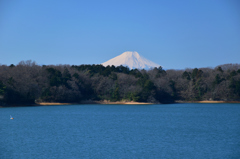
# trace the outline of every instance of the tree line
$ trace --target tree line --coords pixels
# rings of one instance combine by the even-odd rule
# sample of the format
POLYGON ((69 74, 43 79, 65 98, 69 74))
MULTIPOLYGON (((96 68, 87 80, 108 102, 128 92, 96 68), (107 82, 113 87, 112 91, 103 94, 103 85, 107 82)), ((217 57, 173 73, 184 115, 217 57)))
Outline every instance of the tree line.
POLYGON ((109 66, 105 67, 101 65, 46 65, 40 66, 30 60, 26 61, 22 61, 16 65, 0 65, 0 105, 29 104, 33 104, 37 102, 58 102, 77 103, 88 100, 93 101, 105 100, 116 101, 133 101, 142 102, 165 103, 172 103, 178 100, 185 101, 213 100, 236 101, 240 100, 240 64, 227 64, 218 66, 214 68, 199 68, 180 70, 165 70, 161 67, 148 70, 129 69, 128 67, 120 66, 109 66))

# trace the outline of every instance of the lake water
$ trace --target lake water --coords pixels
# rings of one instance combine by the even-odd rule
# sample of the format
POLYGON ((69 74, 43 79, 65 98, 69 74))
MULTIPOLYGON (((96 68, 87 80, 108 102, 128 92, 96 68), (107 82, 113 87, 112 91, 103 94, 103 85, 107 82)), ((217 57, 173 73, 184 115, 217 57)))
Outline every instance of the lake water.
POLYGON ((240 158, 240 104, 171 104, 167 105, 79 105, 57 106, 25 107, 0 108, 0 159, 67 159, 90 158, 108 159, 119 158, 129 159, 140 158, 148 159, 149 158, 191 158, 202 159, 208 158, 225 159, 240 158), (9 115, 14 116, 14 120, 10 120, 9 115))

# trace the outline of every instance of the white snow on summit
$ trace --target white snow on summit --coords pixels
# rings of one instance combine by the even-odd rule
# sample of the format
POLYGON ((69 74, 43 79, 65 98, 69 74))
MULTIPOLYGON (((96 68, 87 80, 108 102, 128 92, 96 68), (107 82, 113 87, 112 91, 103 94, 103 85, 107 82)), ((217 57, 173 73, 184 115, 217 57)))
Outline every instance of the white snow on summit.
POLYGON ((114 65, 115 66, 121 66, 119 65, 127 66, 131 69, 136 69, 134 68, 141 69, 148 69, 156 67, 157 67, 161 66, 139 55, 137 52, 133 51, 127 51, 116 57, 109 60, 101 64, 105 67, 109 65, 110 66, 114 65))

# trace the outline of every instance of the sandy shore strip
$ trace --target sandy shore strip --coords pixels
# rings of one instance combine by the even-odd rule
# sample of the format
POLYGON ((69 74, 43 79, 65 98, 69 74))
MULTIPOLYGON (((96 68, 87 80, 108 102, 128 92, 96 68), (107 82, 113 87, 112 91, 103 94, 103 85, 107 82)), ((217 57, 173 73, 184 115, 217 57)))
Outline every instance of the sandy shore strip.
MULTIPOLYGON (((159 103, 152 103, 142 102, 126 101, 122 101, 112 102, 105 100, 103 101, 83 101, 79 103, 68 103, 50 102, 41 102, 34 104, 28 105, 27 103, 25 106, 44 106, 61 105, 74 105, 91 104, 110 104, 115 105, 113 104, 124 105, 146 105, 157 104, 161 104, 159 103)), ((206 104, 209 103, 209 104, 212 103, 212 104, 217 103, 240 103, 240 101, 210 101, 206 100, 204 101, 175 101, 175 103, 206 103, 206 104)), ((20 107, 25 105, 22 104, 20 105, 0 105, 0 108, 7 107, 20 107)), ((174 104, 173 102, 172 104, 174 104)))
POLYGON ((112 104, 127 105, 144 105, 155 104, 153 103, 140 102, 128 101, 119 101, 113 102, 105 100, 103 101, 83 101, 79 103, 65 103, 49 102, 43 102, 37 103, 35 104, 44 106, 53 105, 70 105, 85 104, 112 104))
POLYGON ((225 103, 225 101, 197 101, 197 103, 225 103))
POLYGON ((177 103, 210 103, 208 104, 213 103, 240 103, 240 101, 216 101, 208 100, 205 100, 201 101, 174 101, 177 103))
POLYGON ((118 104, 125 105, 123 104, 130 105, 144 105, 155 104, 153 103, 140 102, 128 101, 119 101, 115 102, 105 101, 96 101, 97 104, 118 104))
POLYGON ((204 100, 206 101, 199 101, 196 103, 240 103, 240 101, 210 101, 204 100))
POLYGON ((49 105, 72 105, 72 103, 62 103, 52 102, 54 103, 48 102, 42 102, 40 103, 35 103, 38 105, 48 106, 49 105))

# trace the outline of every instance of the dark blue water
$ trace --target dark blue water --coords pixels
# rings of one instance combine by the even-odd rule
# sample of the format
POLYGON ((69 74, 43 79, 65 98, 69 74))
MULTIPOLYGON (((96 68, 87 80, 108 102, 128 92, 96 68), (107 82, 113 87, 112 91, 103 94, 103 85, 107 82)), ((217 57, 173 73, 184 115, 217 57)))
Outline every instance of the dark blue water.
POLYGON ((123 158, 125 159, 140 158, 220 158, 225 159, 240 158, 240 104, 174 104, 170 105, 80 105, 58 106, 27 107, 7 108, 0 108, 0 159, 43 159, 50 158, 63 159, 86 158, 98 158, 102 159, 123 158), (9 115, 13 116, 15 120, 9 120, 9 115))

